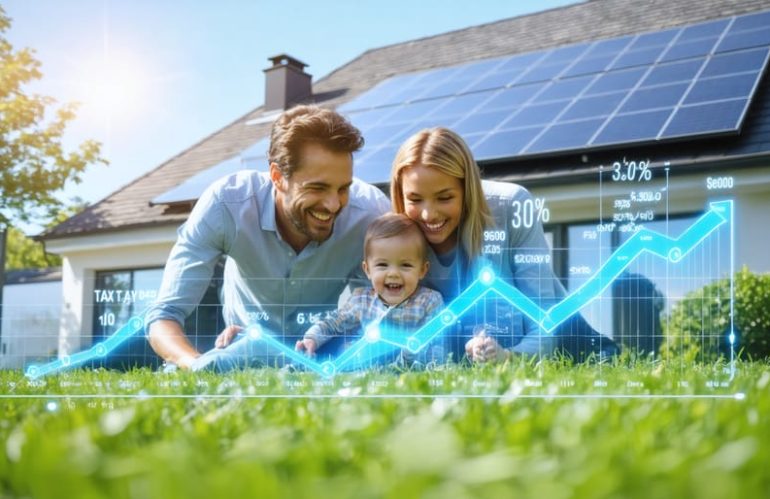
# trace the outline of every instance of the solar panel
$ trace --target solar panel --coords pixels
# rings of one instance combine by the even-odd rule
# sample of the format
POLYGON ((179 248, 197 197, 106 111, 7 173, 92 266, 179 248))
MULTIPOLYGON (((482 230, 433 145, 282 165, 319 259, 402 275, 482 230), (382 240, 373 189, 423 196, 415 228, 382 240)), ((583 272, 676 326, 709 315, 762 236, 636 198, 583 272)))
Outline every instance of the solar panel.
POLYGON ((485 113, 475 113, 468 116, 456 123, 453 127, 455 131, 463 135, 469 135, 486 131, 495 128, 510 117, 510 110, 498 110, 485 113))
POLYGON ((719 20, 706 22, 693 25, 683 28, 678 39, 680 41, 684 41, 695 40, 703 38, 717 38, 722 34, 729 23, 729 19, 721 19, 719 20))
POLYGON ((534 139, 542 130, 540 127, 532 127, 517 129, 500 131, 491 133, 485 136, 476 136, 478 140, 474 142, 468 141, 474 144, 471 147, 477 160, 493 159, 504 157, 508 155, 515 155, 534 139), (513 154, 509 153, 513 150, 513 154))
POLYGON ((605 145, 612 144, 654 140, 671 115, 673 109, 663 109, 665 110, 650 111, 621 115, 617 115, 611 118, 600 132, 590 143, 597 145, 605 145))
POLYGON ((616 58, 616 56, 612 54, 599 55, 600 56, 581 59, 567 69, 562 75, 563 78, 568 78, 573 76, 577 76, 589 74, 593 74, 604 71, 616 58))
POLYGON ((712 57, 706 65, 700 77, 706 77, 717 76, 745 71, 759 71, 763 66, 768 54, 768 48, 760 48, 741 52, 734 54, 722 55, 722 54, 712 57))
POLYGON ((747 74, 731 75, 699 81, 694 84, 683 103, 690 104, 709 101, 722 100, 727 100, 733 98, 740 98, 750 93, 757 79, 755 73, 745 73, 747 74))
POLYGON ((506 128, 519 127, 523 127, 533 125, 544 125, 552 122, 564 109, 564 102, 553 102, 551 103, 540 104, 523 107, 506 122, 506 128))
POLYGON ((177 186, 151 200, 151 204, 170 204, 196 201, 207 187, 220 178, 242 170, 268 171, 268 163, 267 158, 269 143, 269 138, 263 138, 237 155, 232 157, 198 173, 177 186))
POLYGON ((494 94, 490 92, 483 92, 479 93, 473 93, 459 96, 445 100, 445 103, 437 108, 431 115, 431 117, 439 118, 445 120, 449 120, 453 118, 462 117, 472 113, 478 106, 490 98, 494 94))
POLYGON ((543 90, 543 85, 528 85, 524 86, 520 86, 504 89, 496 94, 486 103, 486 107, 493 109, 514 109, 523 105, 539 92, 543 90))
POLYGON ((604 119, 593 119, 589 120, 556 124, 548 128, 530 145, 523 151, 526 153, 535 153, 543 151, 554 151, 578 147, 589 141, 594 134, 604 122, 604 119))
POLYGON ((597 96, 586 96, 573 102, 561 118, 566 121, 585 119, 591 117, 607 116, 611 114, 625 98, 627 94, 623 92, 618 92, 611 94, 605 94, 597 96))
POLYGON ((736 31, 751 30, 761 28, 767 28, 770 24, 770 11, 755 13, 737 17, 731 27, 731 31, 736 31))
POLYGON ((592 75, 554 81, 545 87, 537 96, 533 102, 543 102, 557 100, 571 99, 583 91, 593 80, 596 76, 592 75))
POLYGON ((587 88, 586 95, 593 95, 631 89, 635 87, 647 71, 647 68, 636 68, 628 70, 608 72, 599 75, 595 81, 587 88))
POLYGON ((704 60, 699 58, 698 59, 686 61, 679 61, 674 63, 657 65, 651 69, 641 84, 647 86, 671 83, 683 81, 689 82, 693 80, 703 66, 704 60))
POLYGON ((269 142, 269 138, 265 137, 242 152, 240 155, 244 168, 250 168, 257 169, 259 164, 263 162, 268 157, 269 142))
POLYGON ((632 112, 665 107, 673 107, 680 101, 689 87, 689 83, 677 83, 675 84, 643 88, 639 88, 631 93, 626 101, 619 110, 621 112, 632 112))
MULTIPOLYGON (((456 130, 467 139, 477 159, 492 159, 656 141, 679 137, 737 132, 770 57, 770 12, 762 12, 659 31, 568 46, 394 77, 342 106, 355 124, 365 124, 366 147, 380 156, 397 145, 422 123, 439 124, 456 130), (396 100, 393 95, 394 82, 404 82, 396 100), (702 119, 710 111, 725 114, 702 119), (379 121, 372 123, 371 112, 376 111, 379 121)), ((368 154, 359 155, 359 169, 376 156, 368 154)), ((377 181, 386 182, 390 162, 377 181)))
POLYGON ((661 46, 662 47, 651 47, 627 52, 616 59, 610 68, 612 70, 638 66, 646 66, 655 63, 666 48, 661 46))
POLYGON ((718 38, 709 38, 683 42, 674 42, 665 52, 658 61, 663 62, 686 59, 700 56, 704 56, 710 53, 713 49, 717 42, 718 38))
POLYGON ((665 47, 676 37, 679 32, 676 28, 666 30, 638 35, 628 47, 630 51, 653 47, 665 47))
MULTIPOLYGON (((355 176, 374 183, 388 182, 392 160, 401 142, 417 130, 438 125, 453 128, 465 138, 478 161, 547 154, 558 151, 579 150, 719 134, 737 133, 770 58, 770 10, 649 33, 596 41, 394 76, 339 107, 364 134, 366 147, 355 155, 355 176)), ((238 155, 195 176, 153 200, 153 204, 195 200, 213 180, 238 169, 266 167, 267 137, 238 155)))
POLYGON ((716 52, 723 52, 768 45, 770 42, 770 27, 764 27, 766 28, 749 31, 730 34, 723 39, 716 52))
POLYGON ((197 200, 207 187, 220 178, 243 169, 240 157, 236 156, 222 162, 193 176, 178 186, 151 200, 151 204, 169 204, 185 202, 189 202, 197 200))
POLYGON ((732 130, 739 124, 748 103, 746 99, 737 99, 739 100, 716 102, 679 108, 668 125, 662 133, 660 137, 667 138, 697 135, 705 132, 712 133, 723 130, 732 130))

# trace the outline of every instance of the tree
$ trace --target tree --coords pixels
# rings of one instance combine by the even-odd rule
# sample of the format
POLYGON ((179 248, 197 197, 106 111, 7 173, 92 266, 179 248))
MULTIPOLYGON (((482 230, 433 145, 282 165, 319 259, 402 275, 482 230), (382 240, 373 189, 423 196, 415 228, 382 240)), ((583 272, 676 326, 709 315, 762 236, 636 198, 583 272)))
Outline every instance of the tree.
POLYGON ((100 155, 100 144, 90 140, 83 142, 75 152, 66 152, 62 144, 62 139, 66 126, 75 116, 75 104, 66 104, 58 108, 53 98, 25 92, 24 86, 41 78, 40 63, 34 57, 34 52, 26 47, 16 51, 3 35, 10 28, 10 19, 0 6, 0 305, 2 301, 2 294, 6 233, 12 222, 49 221, 65 204, 55 196, 70 181, 79 182, 84 171, 90 164, 107 163, 100 155))
POLYGON ((42 244, 28 237, 20 230, 14 227, 9 227, 6 232, 6 256, 5 267, 6 271, 33 268, 43 268, 60 265, 62 260, 55 255, 50 255, 45 252, 42 244))
MULTIPOLYGON (((61 265, 61 258, 56 255, 47 253, 43 243, 25 235, 22 231, 14 227, 9 227, 6 234, 7 238, 5 271, 23 269, 52 267, 61 265)), ((71 204, 58 212, 46 227, 49 228, 58 224, 80 212, 87 207, 87 202, 77 197, 71 200, 71 204)))

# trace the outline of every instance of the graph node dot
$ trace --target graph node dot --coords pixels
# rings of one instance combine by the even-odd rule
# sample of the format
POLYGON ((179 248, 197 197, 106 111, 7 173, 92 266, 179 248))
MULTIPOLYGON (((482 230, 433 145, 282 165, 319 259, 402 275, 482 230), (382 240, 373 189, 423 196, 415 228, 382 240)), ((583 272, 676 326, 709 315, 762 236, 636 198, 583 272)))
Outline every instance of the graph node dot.
POLYGON ((365 336, 366 340, 370 343, 374 343, 380 340, 381 336, 381 332, 377 326, 368 326, 365 331, 365 336))
POLYGON ((262 332, 260 328, 255 325, 248 328, 248 335, 250 339, 256 340, 260 339, 262 336, 262 332))
POLYGON ((678 262, 682 257, 682 253, 680 248, 672 248, 669 252, 669 259, 673 262, 678 262))
POLYGON ((444 311, 446 312, 442 313, 441 318, 442 323, 448 325, 454 323, 456 320, 456 315, 450 311, 444 311))
POLYGON ((321 366, 321 371, 323 375, 328 377, 332 376, 336 373, 336 369, 334 365, 331 361, 325 361, 321 366))

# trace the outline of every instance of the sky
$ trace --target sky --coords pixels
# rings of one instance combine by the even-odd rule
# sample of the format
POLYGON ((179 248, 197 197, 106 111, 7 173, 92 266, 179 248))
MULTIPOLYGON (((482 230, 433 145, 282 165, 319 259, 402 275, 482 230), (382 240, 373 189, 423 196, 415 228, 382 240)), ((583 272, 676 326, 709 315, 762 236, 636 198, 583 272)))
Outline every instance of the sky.
MULTIPOLYGON (((365 50, 570 4, 575 0, 468 0, 342 0, 330 2, 291 0, 223 0, 217 1, 159 0, 0 0, 0 4, 13 23, 5 36, 14 48, 31 47, 42 64, 43 79, 29 86, 27 90, 56 98, 59 103, 79 102, 78 115, 65 134, 65 145, 69 151, 88 138, 99 141, 110 166, 92 165, 79 184, 70 184, 61 194, 62 199, 81 198, 93 204, 264 103, 264 69, 270 65, 267 58, 284 52, 308 64, 314 82, 366 51, 365 50)), ((32 235, 40 230, 33 225, 23 229, 32 235)))

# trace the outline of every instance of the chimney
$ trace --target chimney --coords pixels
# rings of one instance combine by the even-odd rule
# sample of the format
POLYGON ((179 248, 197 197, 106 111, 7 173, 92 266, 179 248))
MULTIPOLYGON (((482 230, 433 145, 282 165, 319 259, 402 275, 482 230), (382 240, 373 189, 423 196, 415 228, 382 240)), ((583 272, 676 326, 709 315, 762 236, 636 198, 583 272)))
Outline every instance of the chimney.
POLYGON ((268 59, 274 64, 263 71, 266 73, 264 111, 277 110, 284 110, 296 103, 310 97, 312 93, 311 84, 311 76, 303 71, 307 64, 285 54, 281 54, 268 59))

